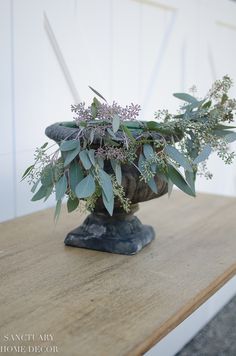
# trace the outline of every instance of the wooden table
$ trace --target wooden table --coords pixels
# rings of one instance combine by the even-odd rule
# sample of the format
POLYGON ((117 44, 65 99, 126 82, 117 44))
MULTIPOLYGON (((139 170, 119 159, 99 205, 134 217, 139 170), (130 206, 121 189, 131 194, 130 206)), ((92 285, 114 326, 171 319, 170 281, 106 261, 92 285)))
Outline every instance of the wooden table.
POLYGON ((236 199, 202 194, 195 199, 175 191, 170 200, 167 196, 142 204, 137 214, 143 222, 154 225, 157 235, 156 240, 136 256, 125 256, 68 247, 64 247, 63 240, 67 232, 81 223, 85 215, 77 212, 69 215, 64 211, 56 227, 53 222, 53 209, 46 210, 0 224, 0 274, 1 278, 0 301, 0 347, 23 346, 27 354, 31 354, 29 347, 54 347, 54 353, 69 356, 104 356, 139 355, 145 352, 166 335, 236 274, 236 199), (17 334, 23 341, 15 340, 17 334))

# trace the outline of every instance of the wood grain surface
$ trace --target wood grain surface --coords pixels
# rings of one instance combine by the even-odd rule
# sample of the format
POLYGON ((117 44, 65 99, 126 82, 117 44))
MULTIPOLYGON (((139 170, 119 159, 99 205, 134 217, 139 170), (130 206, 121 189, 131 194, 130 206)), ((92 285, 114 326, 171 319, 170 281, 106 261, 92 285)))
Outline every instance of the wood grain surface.
POLYGON ((68 247, 64 246, 63 241, 66 233, 81 223, 86 215, 77 212, 68 215, 64 210, 58 225, 53 224, 53 209, 46 210, 0 224, 0 274, 1 278, 0 297, 0 346, 24 346, 26 350, 25 354, 35 354, 29 351, 29 346, 57 346, 59 355, 74 356, 107 356, 140 355, 149 349, 196 309, 236 273, 236 199, 232 198, 201 194, 195 199, 175 191, 172 198, 164 197, 141 204, 140 209, 137 215, 144 223, 153 225, 157 236, 154 242, 136 256, 125 256, 68 247), (14 341, 10 339, 16 335, 34 334, 34 340, 14 341), (52 335, 53 340, 46 342, 40 340, 40 335, 52 335))

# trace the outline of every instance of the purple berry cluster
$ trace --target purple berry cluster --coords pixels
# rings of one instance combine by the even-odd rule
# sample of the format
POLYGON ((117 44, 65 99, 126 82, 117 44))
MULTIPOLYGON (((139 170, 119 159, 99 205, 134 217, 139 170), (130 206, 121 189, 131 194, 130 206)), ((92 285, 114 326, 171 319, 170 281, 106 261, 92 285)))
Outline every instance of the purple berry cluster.
MULTIPOLYGON (((110 105, 106 103, 101 103, 97 106, 97 110, 96 119, 104 120, 108 122, 112 120, 114 114, 118 115, 121 121, 128 121, 135 120, 139 114, 141 109, 140 105, 131 103, 132 104, 122 107, 115 102, 110 105)), ((86 108, 84 102, 71 106, 71 111, 78 115, 74 118, 77 124, 82 121, 88 121, 94 119, 92 112, 92 105, 86 108)))
POLYGON ((103 147, 101 147, 96 150, 96 157, 99 157, 103 159, 107 159, 108 160, 113 159, 121 161, 125 161, 126 160, 126 156, 123 148, 119 148, 111 146, 110 146, 102 148, 103 147))

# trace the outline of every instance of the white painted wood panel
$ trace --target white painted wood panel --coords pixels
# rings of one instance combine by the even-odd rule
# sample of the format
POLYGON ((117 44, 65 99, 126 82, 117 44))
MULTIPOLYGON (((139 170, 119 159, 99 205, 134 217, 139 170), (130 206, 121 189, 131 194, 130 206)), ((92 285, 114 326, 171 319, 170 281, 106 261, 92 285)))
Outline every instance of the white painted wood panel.
POLYGON ((0 117, 1 129, 0 152, 1 154, 6 153, 12 153, 12 73, 11 50, 12 43, 11 32, 11 5, 10 1, 7 2, 3 0, 0 0, 0 51, 1 55, 0 76, 0 80, 1 84, 0 89, 0 117))
POLYGON ((140 90, 141 86, 140 77, 141 62, 142 58, 141 53, 141 17, 142 5, 137 2, 129 0, 115 0, 113 3, 113 18, 112 31, 113 35, 112 48, 112 75, 111 79, 112 83, 112 99, 125 106, 131 103, 137 104, 140 103, 140 90))
POLYGON ((0 154, 0 168, 1 166, 0 175, 0 198, 1 196, 0 205, 0 222, 14 218, 15 214, 15 191, 14 187, 15 183, 14 178, 15 177, 14 172, 14 168, 12 164, 12 155, 11 153, 7 154, 0 154))
MULTIPOLYGON (((197 54, 197 71, 196 84, 199 89, 199 95, 204 94, 214 80, 220 78, 227 73, 236 83, 236 69, 235 65, 236 45, 236 3, 229 1, 200 0, 199 5, 199 15, 198 19, 199 25, 199 44, 197 54)), ((197 190, 204 192, 216 193, 226 195, 236 195, 236 160, 232 166, 226 166, 215 154, 209 158, 209 169, 214 175, 213 180, 207 180, 200 178, 197 183, 197 190)), ((231 91, 231 95, 236 97, 236 84, 231 91)), ((236 143, 230 145, 232 149, 236 150, 236 143)))
POLYGON ((12 32, 11 9, 11 1, 0 0, 0 57, 1 55, 0 64, 0 127, 1 125, 0 134, 0 197, 1 195, 0 204, 0 221, 7 220, 13 218, 15 214, 15 174, 14 139, 15 135, 14 124, 13 92, 12 69, 12 32))
MULTIPOLYGON (((0 11, 1 23, 0 42, 5 54, 1 58, 0 72, 2 77, 0 100, 4 100, 0 110, 3 136, 0 145, 0 154, 13 153, 9 157, 12 177, 5 190, 13 192, 14 200, 12 211, 19 215, 44 207, 42 203, 34 204, 29 201, 30 194, 27 185, 18 181, 22 171, 30 162, 35 147, 46 141, 44 134, 44 128, 52 122, 72 119, 69 105, 80 100, 90 101, 94 94, 88 89, 88 85, 95 87, 107 97, 109 101, 116 100, 125 105, 131 102, 140 103, 143 108, 142 119, 152 119, 155 110, 166 108, 175 113, 179 102, 171 95, 175 91, 187 90, 194 83, 198 85, 200 95, 204 94, 212 81, 226 73, 236 79, 234 60, 236 49, 236 4, 228 0, 143 0, 20 0, 0 0, 0 11)), ((227 167, 216 157, 211 157, 209 165, 215 176, 213 181, 199 180, 197 186, 200 191, 231 195, 236 195, 236 166, 227 167)), ((231 94, 236 95, 235 88, 231 94)))

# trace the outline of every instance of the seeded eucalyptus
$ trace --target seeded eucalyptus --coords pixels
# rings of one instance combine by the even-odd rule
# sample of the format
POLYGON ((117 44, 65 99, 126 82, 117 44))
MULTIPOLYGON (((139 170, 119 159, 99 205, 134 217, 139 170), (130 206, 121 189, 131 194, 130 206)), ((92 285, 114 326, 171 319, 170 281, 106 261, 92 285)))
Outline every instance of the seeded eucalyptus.
POLYGON ((211 173, 207 169, 206 161, 212 152, 216 152, 221 159, 227 164, 231 164, 236 154, 228 150, 229 143, 236 141, 236 133, 230 125, 233 121, 233 115, 236 109, 236 100, 229 98, 228 92, 232 84, 230 77, 226 76, 221 80, 217 80, 204 98, 196 98, 195 94, 177 93, 173 95, 183 102, 178 113, 174 116, 165 110, 156 113, 153 121, 138 121, 140 106, 132 104, 123 108, 114 101, 110 106, 103 96, 91 87, 96 96, 88 107, 83 103, 70 107, 75 116, 74 121, 61 123, 60 126, 76 129, 63 140, 58 140, 58 149, 45 143, 42 147, 36 149, 34 164, 27 168, 22 178, 27 180, 32 186, 31 190, 34 194, 32 201, 47 199, 51 194, 55 193, 57 203, 55 217, 59 216, 62 200, 66 195, 68 212, 77 209, 81 200, 85 200, 85 207, 90 211, 94 210, 98 199, 102 199, 104 207, 112 216, 115 202, 117 199, 124 211, 128 212, 130 208, 130 202, 122 186, 122 171, 126 165, 133 165, 139 173, 139 178, 145 182, 155 194, 159 192, 154 178, 158 175, 168 183, 169 195, 174 184, 188 195, 195 196, 195 182, 197 174, 203 175, 207 178, 212 178, 211 173))

